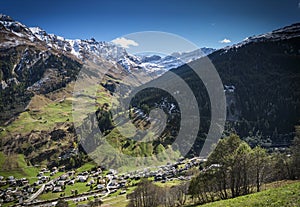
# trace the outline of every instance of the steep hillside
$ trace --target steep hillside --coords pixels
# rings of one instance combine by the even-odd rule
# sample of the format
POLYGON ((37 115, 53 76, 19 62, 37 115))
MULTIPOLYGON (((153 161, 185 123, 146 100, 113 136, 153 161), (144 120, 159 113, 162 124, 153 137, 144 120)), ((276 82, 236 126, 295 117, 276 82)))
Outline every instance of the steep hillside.
POLYGON ((34 93, 45 94, 65 86, 65 85, 74 80, 79 71, 82 66, 80 60, 76 59, 72 56, 63 54, 60 52, 46 47, 45 43, 38 40, 35 37, 28 28, 20 23, 16 22, 7 16, 1 16, 0 27, 1 27, 0 36, 1 43, 0 44, 0 79, 1 83, 0 100, 0 123, 3 123, 24 110, 29 102, 34 93))
MULTIPOLYGON (((108 61, 105 57, 110 57, 114 56, 114 48, 118 49, 115 45, 95 43, 97 44, 102 56, 98 56, 87 49, 78 51, 77 55, 68 50, 64 50, 65 46, 58 43, 61 39, 56 36, 44 34, 47 37, 52 38, 51 41, 35 35, 33 30, 5 15, 1 15, 0 18, 0 82, 0 126, 1 150, 5 158, 15 157, 18 153, 24 155, 28 164, 65 165, 69 167, 80 166, 86 158, 83 151, 78 145, 78 141, 73 124, 72 107, 74 89, 74 85, 80 71, 84 68, 88 68, 86 76, 92 75, 93 68, 98 68, 98 80, 99 74, 104 75, 97 81, 98 87, 97 94, 91 94, 90 103, 96 107, 110 101, 112 97, 109 86, 107 82, 113 85, 120 81, 121 77, 128 76, 129 71, 124 68, 115 61, 108 61), (74 160, 70 166, 70 159, 74 160)), ((121 84, 126 88, 126 84, 133 84, 133 82, 123 80, 121 84)), ((139 77, 143 78, 147 74, 141 74, 139 77)), ((10 171, 15 169, 8 168, 4 170, 10 171)), ((84 90, 89 91, 90 87, 84 90)), ((87 41, 86 44, 92 44, 87 41)))
POLYGON ((300 61, 300 24, 282 29, 284 32, 280 33, 274 32, 270 39, 265 37, 254 39, 256 41, 251 41, 243 46, 238 46, 227 49, 221 50, 211 55, 210 58, 220 74, 222 80, 225 85, 233 85, 235 88, 234 92, 237 99, 237 104, 231 107, 237 107, 241 113, 236 123, 233 123, 236 130, 243 137, 260 133, 265 136, 269 136, 275 143, 285 143, 290 141, 294 137, 290 133, 294 131, 294 126, 299 123, 300 107, 299 95, 300 93, 300 69, 299 65, 300 61))
MULTIPOLYGON (((208 56, 218 72, 224 85, 224 90, 226 95, 227 107, 227 120, 225 133, 235 131, 242 137, 251 141, 251 144, 258 144, 252 141, 258 138, 259 142, 266 146, 285 146, 289 145, 291 140, 294 136, 294 126, 299 124, 300 108, 300 102, 299 98, 300 90, 300 24, 296 24, 262 35, 252 37, 239 44, 226 48, 217 51, 208 56)), ((160 79, 167 80, 171 72, 175 73, 183 79, 191 88, 198 102, 201 119, 200 130, 198 134, 198 138, 191 153, 199 154, 205 135, 208 131, 210 120, 210 102, 205 87, 200 79, 191 68, 195 70, 200 70, 202 65, 205 64, 205 59, 201 58, 200 59, 166 73, 155 81, 159 81, 160 79)), ((176 104, 171 99, 172 94, 166 95, 157 91, 149 91, 149 93, 138 98, 139 102, 133 105, 146 104, 150 107, 159 104, 159 100, 164 99, 168 100, 162 108, 169 110, 172 104, 176 104)), ((169 129, 165 130, 161 137, 167 140, 176 136, 180 129, 175 120, 169 122, 169 129)))
POLYGON ((269 136, 276 143, 287 143, 294 137, 290 133, 294 131, 294 126, 299 123, 300 107, 300 103, 299 99, 300 89, 300 24, 295 24, 266 34, 250 38, 242 43, 219 51, 211 55, 210 58, 218 71, 225 86, 226 85, 233 85, 235 88, 235 94, 237 99, 238 105, 232 107, 238 107, 241 112, 240 116, 234 126, 238 133, 243 137, 253 134, 261 133, 265 136, 269 136))

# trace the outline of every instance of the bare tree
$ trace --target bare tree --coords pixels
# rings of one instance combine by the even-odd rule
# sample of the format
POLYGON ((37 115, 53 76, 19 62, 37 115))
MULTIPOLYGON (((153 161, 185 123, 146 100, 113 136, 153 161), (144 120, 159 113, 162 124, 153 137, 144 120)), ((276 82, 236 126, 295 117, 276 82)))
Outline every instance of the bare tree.
POLYGON ((159 205, 160 204, 161 196, 161 188, 155 185, 150 181, 146 179, 142 179, 135 190, 135 191, 128 195, 128 199, 130 199, 130 201, 128 205, 130 207, 154 207, 159 205))
POLYGON ((260 190, 261 184, 264 180, 264 179, 266 172, 266 168, 268 164, 269 163, 268 158, 266 151, 260 147, 255 147, 252 152, 252 158, 254 170, 255 176, 254 174, 255 179, 256 187, 258 193, 260 190))
POLYGON ((293 145, 291 147, 291 156, 292 174, 292 178, 295 179, 300 179, 300 128, 298 125, 296 128, 296 135, 293 141, 293 145))

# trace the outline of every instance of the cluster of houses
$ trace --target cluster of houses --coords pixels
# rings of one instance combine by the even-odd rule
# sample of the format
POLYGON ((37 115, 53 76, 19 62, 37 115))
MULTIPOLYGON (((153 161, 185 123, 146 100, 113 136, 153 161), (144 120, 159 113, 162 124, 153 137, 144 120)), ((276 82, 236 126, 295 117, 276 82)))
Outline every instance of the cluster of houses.
POLYGON ((2 176, 0 176, 0 187, 1 185, 0 192, 0 203, 2 203, 16 201, 22 202, 24 198, 27 198, 31 193, 35 192, 36 189, 32 186, 29 185, 29 182, 27 178, 16 179, 14 176, 9 176, 6 178, 5 178, 2 176), (8 186, 4 188, 3 187, 3 186, 8 186))
MULTIPOLYGON (((110 169, 105 175, 99 167, 89 171, 79 172, 76 173, 74 170, 66 172, 64 167, 59 167, 61 168, 54 167, 50 170, 44 168, 37 174, 36 179, 37 179, 34 183, 30 184, 27 178, 16 179, 12 176, 8 176, 7 179, 0 175, 0 203, 14 202, 18 203, 22 203, 36 193, 50 193, 48 192, 56 193, 60 192, 63 193, 67 185, 71 186, 78 182, 83 183, 87 186, 91 186, 90 190, 100 192, 104 195, 114 193, 121 188, 120 194, 126 194, 126 188, 129 184, 129 180, 138 180, 142 178, 148 178, 153 177, 155 182, 166 182, 174 179, 189 180, 191 176, 185 175, 184 172, 195 166, 197 167, 205 160, 198 158, 194 158, 189 160, 180 159, 178 162, 158 167, 155 171, 146 168, 142 170, 120 175, 115 170, 110 169), (59 176, 54 176, 59 172, 64 172, 59 176)), ((73 196, 77 196, 78 194, 77 188, 72 191, 73 196)))
POLYGON ((158 167, 157 170, 152 171, 148 168, 123 175, 121 176, 126 180, 131 179, 138 180, 141 178, 148 178, 153 177, 155 182, 162 182, 162 183, 173 180, 174 179, 185 180, 189 180, 191 177, 185 173, 185 172, 194 167, 199 167, 200 164, 206 161, 206 159, 204 159, 196 157, 197 158, 189 159, 191 160, 186 160, 182 158, 177 162, 173 164, 168 163, 167 165, 161 166, 158 167))
MULTIPOLYGON (((23 178, 18 179, 13 176, 9 176, 5 179, 4 176, 0 176, 0 204, 3 203, 14 202, 18 203, 22 203, 26 200, 39 189, 40 189, 41 185, 42 185, 50 181, 51 179, 50 177, 54 175, 59 171, 55 166, 51 172, 45 168, 41 169, 41 170, 36 176, 36 177, 30 179, 36 179, 35 183, 30 184, 28 178, 23 177, 23 178), (50 172, 50 176, 43 175, 50 172)), ((64 169, 63 167, 59 169, 59 170, 63 171, 64 169)))
POLYGON ((186 161, 182 159, 177 162, 173 164, 169 164, 165 166, 161 166, 157 171, 152 172, 150 172, 154 174, 154 181, 158 182, 159 181, 163 183, 170 181, 176 178, 180 180, 190 180, 191 178, 191 176, 184 173, 185 172, 190 169, 194 167, 199 167, 200 164, 204 162, 204 159, 196 158, 191 159, 186 161))

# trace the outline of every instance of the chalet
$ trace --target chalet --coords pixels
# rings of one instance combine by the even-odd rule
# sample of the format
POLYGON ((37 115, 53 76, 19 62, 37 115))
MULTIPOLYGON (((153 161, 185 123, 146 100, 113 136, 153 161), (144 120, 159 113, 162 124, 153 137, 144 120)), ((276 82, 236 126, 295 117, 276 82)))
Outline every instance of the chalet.
POLYGON ((74 185, 75 184, 75 180, 71 180, 66 184, 70 185, 74 185))
POLYGON ((64 180, 60 180, 58 181, 57 182, 57 186, 64 186, 65 185, 65 181, 64 180))
POLYGON ((59 166, 59 172, 64 172, 65 170, 65 166, 61 166, 60 168, 59 166))
POLYGON ((104 185, 100 184, 98 184, 97 187, 97 189, 101 190, 99 189, 104 189, 106 187, 104 185))
POLYGON ((87 176, 78 176, 78 181, 81 182, 86 182, 88 178, 87 176))
POLYGON ((1 180, 0 182, 0 186, 4 186, 7 185, 7 181, 5 181, 1 180))
POLYGON ((53 190, 54 186, 50 184, 51 185, 46 185, 45 187, 45 191, 48 192, 53 190))
POLYGON ((58 192, 62 192, 63 191, 61 186, 55 186, 52 191, 53 193, 58 192))
POLYGON ((69 176, 66 174, 64 174, 60 176, 59 180, 67 180, 69 176))

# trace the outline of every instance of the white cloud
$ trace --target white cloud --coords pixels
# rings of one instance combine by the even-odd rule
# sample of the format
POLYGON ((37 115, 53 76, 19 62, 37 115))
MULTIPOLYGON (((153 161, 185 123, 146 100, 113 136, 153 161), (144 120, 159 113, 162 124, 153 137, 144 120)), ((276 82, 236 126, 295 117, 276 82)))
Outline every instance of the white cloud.
POLYGON ((115 44, 119 45, 124 48, 129 48, 131 46, 138 46, 139 44, 133 40, 127 39, 123 37, 119 38, 117 38, 111 41, 112 42, 115 44))
POLYGON ((219 43, 226 43, 224 44, 228 43, 232 43, 230 42, 232 41, 226 38, 222 39, 224 40, 219 41, 219 43))

